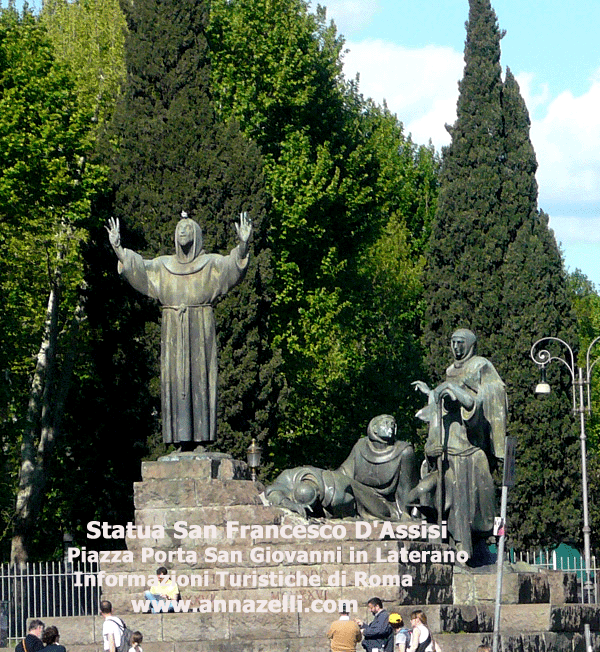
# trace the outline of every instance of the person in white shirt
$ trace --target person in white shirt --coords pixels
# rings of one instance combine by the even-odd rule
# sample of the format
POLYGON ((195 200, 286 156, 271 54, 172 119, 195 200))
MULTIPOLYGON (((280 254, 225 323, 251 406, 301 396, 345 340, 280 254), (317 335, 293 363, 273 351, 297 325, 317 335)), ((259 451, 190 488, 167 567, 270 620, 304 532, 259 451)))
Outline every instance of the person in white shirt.
POLYGON ((121 637, 124 627, 120 625, 119 619, 112 614, 112 605, 110 601, 105 600, 100 603, 100 612, 104 619, 102 630, 103 644, 103 649, 108 652, 116 652, 121 643, 121 637))
POLYGON ((397 613, 391 613, 389 616, 389 622, 394 632, 394 652, 405 652, 408 650, 410 643, 410 630, 404 627, 404 623, 401 615, 397 613))

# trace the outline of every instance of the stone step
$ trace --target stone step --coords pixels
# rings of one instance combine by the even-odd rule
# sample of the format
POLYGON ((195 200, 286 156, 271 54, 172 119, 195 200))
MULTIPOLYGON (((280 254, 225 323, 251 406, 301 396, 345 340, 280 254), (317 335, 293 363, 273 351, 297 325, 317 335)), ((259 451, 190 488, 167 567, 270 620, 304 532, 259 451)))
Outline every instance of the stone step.
MULTIPOLYGON (((287 595, 289 604, 292 594, 298 602, 301 598, 303 607, 308 609, 313 600, 343 602, 352 608, 351 602, 354 601, 358 609, 364 612, 362 619, 369 617, 365 604, 366 589, 362 588, 309 588, 291 592, 284 589, 259 589, 252 591, 236 590, 213 592, 182 593, 182 601, 189 600, 189 607, 203 609, 207 601, 224 600, 228 605, 230 600, 240 600, 242 604, 246 600, 258 601, 275 600, 283 601, 287 595)), ((446 604, 451 601, 451 587, 422 584, 408 589, 400 587, 385 587, 377 592, 380 598, 387 604, 415 606, 425 604, 446 604)), ((124 613, 132 613, 132 600, 143 600, 142 591, 136 593, 111 593, 108 597, 112 603, 115 610, 124 613)))
POLYGON ((141 471, 143 480, 177 479, 186 480, 191 478, 205 481, 216 480, 250 480, 250 474, 246 462, 240 460, 232 459, 227 456, 218 457, 208 454, 202 459, 181 459, 169 461, 161 461, 155 462, 143 461, 141 471))
POLYGON ((143 482, 134 483, 134 504, 137 509, 144 507, 151 509, 181 507, 192 507, 212 505, 228 506, 235 505, 262 505, 256 483, 249 480, 228 480, 217 482, 209 482, 200 478, 188 478, 184 479, 148 479, 143 482))
MULTIPOLYGON (((580 633, 568 633, 538 632, 527 630, 523 633, 501 635, 499 650, 503 652, 584 652, 584 639, 580 633)), ((442 633, 435 636, 443 652, 475 652, 478 646, 484 644, 492 646, 492 635, 485 635, 469 633, 455 634, 442 633)), ((592 637, 592 650, 600 650, 600 634, 594 633, 592 637)))
MULTIPOLYGON (((262 640, 240 639, 233 641, 227 639, 166 641, 152 641, 144 639, 143 646, 144 652, 180 652, 185 649, 194 652, 324 652, 330 648, 324 634, 316 637, 291 639, 284 642, 274 638, 262 640)), ((500 652, 570 652, 583 650, 584 645, 583 636, 579 633, 571 633, 563 634, 543 632, 529 632, 512 635, 500 635, 500 652)), ((480 644, 492 645, 492 636, 469 633, 453 634, 443 633, 435 636, 443 652, 474 652, 480 644)), ((69 652, 103 652, 102 642, 86 645, 71 645, 65 638, 64 642, 69 652)), ((592 633, 592 650, 600 650, 600 634, 592 633)), ((363 652, 362 645, 357 645, 357 652, 363 652)))
MULTIPOLYGON (((503 575, 502 588, 502 603, 526 604, 543 603, 577 603, 577 577, 575 572, 552 571, 548 570, 538 571, 515 572, 512 566, 508 565, 503 575)), ((490 573, 478 573, 456 568, 453 579, 454 604, 479 604, 484 603, 495 604, 497 579, 496 572, 490 573)))
MULTIPOLYGON (((305 606, 313 599, 332 600, 355 600, 358 605, 364 606, 365 593, 376 594, 388 604, 409 605, 427 604, 431 606, 447 604, 472 605, 492 611, 495 603, 495 588, 496 578, 494 574, 468 576, 455 574, 452 586, 451 567, 442 565, 400 566, 396 564, 311 565, 307 564, 256 568, 238 567, 187 569, 187 573, 175 571, 183 599, 191 601, 191 607, 200 607, 205 600, 224 599, 256 600, 265 599, 282 599, 284 595, 301 596, 305 606), (254 577, 268 578, 270 572, 276 580, 263 587, 253 587, 251 583, 254 577), (245 588, 230 584, 229 574, 238 580, 246 575, 250 582, 245 588), (292 579, 298 583, 299 589, 290 584, 276 586, 280 575, 285 579, 292 579), (329 585, 331 578, 345 578, 342 587, 329 585), (404 577, 409 577, 411 585, 405 588, 402 583, 404 577), (470 591, 463 590, 466 583, 472 584, 470 591), (191 578, 198 583, 194 586, 187 585, 191 578), (362 577, 362 584, 357 581, 359 573, 362 577)), ((571 579, 560 572, 546 573, 515 573, 507 575, 503 584, 503 605, 522 605, 561 606, 574 597, 570 594, 571 579)), ((103 592, 119 611, 132 612, 131 601, 142 599, 144 591, 155 578, 153 567, 147 564, 138 572, 121 570, 110 573, 111 584, 103 583, 103 592)))
MULTIPOLYGON (((255 641, 278 639, 281 647, 296 639, 311 640, 325 633, 332 621, 336 619, 336 614, 318 613, 217 613, 122 614, 123 618, 131 630, 140 630, 144 635, 145 643, 162 643, 204 640, 217 641, 245 639, 255 641)), ((587 621, 596 636, 600 636, 600 606, 582 605, 555 606, 547 605, 502 605, 500 630, 505 637, 517 638, 524 633, 538 632, 571 638, 583 631, 583 623, 587 621)), ((491 636, 493 629, 493 611, 486 607, 443 605, 435 606, 429 605, 423 608, 428 617, 428 623, 435 636, 444 636, 470 634, 483 638, 491 636)), ((76 646, 100 644, 103 619, 100 615, 68 618, 56 618, 51 622, 58 627, 61 634, 61 641, 71 649, 76 646)), ((388 610, 400 613, 407 623, 413 607, 385 605, 388 610)), ((356 615, 362 619, 367 619, 366 607, 356 615)))

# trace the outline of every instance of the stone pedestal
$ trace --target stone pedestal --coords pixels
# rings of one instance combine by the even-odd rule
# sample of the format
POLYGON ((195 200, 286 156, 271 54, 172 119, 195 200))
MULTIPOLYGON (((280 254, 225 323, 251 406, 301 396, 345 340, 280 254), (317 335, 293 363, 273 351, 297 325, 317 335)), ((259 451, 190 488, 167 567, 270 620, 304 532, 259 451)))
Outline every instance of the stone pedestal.
MULTIPOLYGON (((135 485, 136 526, 142 526, 137 533, 151 536, 126 540, 134 562, 105 564, 102 570, 111 575, 112 586, 103 586, 104 596, 112 601, 115 613, 123 616, 129 627, 144 632, 144 652, 172 652, 183 649, 211 652, 322 652, 329 647, 325 635, 343 601, 362 620, 371 619, 365 603, 373 596, 381 597, 387 610, 400 612, 408 622, 409 612, 422 607, 444 652, 473 652, 480 643, 492 641, 496 573, 475 574, 448 561, 454 553, 444 544, 434 540, 392 538, 382 522, 342 521, 308 521, 286 510, 264 504, 261 485, 250 481, 246 464, 226 457, 143 462, 141 482, 135 485), (180 608, 188 613, 134 614, 134 601, 143 601, 144 581, 155 576, 157 567, 164 566, 176 577, 182 596, 180 608), (426 563, 415 562, 414 555, 429 557, 426 563), (141 585, 132 584, 132 578, 139 578, 141 585)), ((504 579, 501 632, 504 652, 582 651, 582 623, 586 620, 592 624, 596 645, 600 647, 600 610, 568 603, 575 599, 575 577, 562 573, 510 573, 504 579)), ((71 633, 66 622, 58 625, 71 652, 101 649, 101 621, 92 617, 71 633)))

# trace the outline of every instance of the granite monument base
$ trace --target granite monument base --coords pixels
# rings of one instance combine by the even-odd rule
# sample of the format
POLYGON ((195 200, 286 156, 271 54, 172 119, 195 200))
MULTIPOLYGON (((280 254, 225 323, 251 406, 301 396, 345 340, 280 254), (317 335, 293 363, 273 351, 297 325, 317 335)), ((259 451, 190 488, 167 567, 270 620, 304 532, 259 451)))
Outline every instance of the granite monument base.
MULTIPOLYGON (((399 524, 380 521, 308 521, 286 510, 263 504, 260 484, 249 481, 245 463, 228 458, 167 460, 142 463, 143 481, 135 484, 135 535, 126 542, 134 561, 105 564, 103 596, 113 602, 114 613, 124 618, 130 628, 144 633, 144 652, 171 652, 189 648, 201 652, 322 652, 328 648, 326 633, 344 603, 356 618, 370 620, 366 600, 377 595, 387 610, 401 613, 406 621, 413 608, 423 608, 443 652, 473 652, 480 643, 492 643, 496 573, 474 573, 456 561, 455 554, 426 523, 399 524), (181 588, 180 613, 147 614, 142 594, 160 566, 165 566, 181 588)), ((500 648, 506 652, 583 652, 583 622, 590 622, 595 649, 600 649, 600 609, 576 604, 576 578, 571 573, 545 572, 510 572, 504 577, 500 648)), ((54 619, 70 652, 101 650, 102 617, 93 616, 76 619, 54 619)))

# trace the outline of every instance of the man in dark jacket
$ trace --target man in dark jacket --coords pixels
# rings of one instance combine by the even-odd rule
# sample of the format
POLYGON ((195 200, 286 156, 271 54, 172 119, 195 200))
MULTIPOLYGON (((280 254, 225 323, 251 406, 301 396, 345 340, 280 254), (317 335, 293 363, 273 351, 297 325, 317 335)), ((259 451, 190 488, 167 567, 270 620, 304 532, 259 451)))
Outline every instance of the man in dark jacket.
POLYGON ((44 646, 41 639, 44 628, 44 624, 41 620, 33 619, 30 623, 28 633, 25 639, 20 642, 15 648, 15 652, 36 652, 43 650, 44 646))
POLYGON ((363 635, 363 640, 362 645, 367 652, 371 652, 377 650, 380 652, 393 652, 393 646, 394 640, 392 627, 389 622, 389 615, 387 611, 383 609, 383 605, 382 600, 376 597, 370 599, 367 604, 374 617, 373 621, 368 625, 357 619, 357 622, 363 635))

